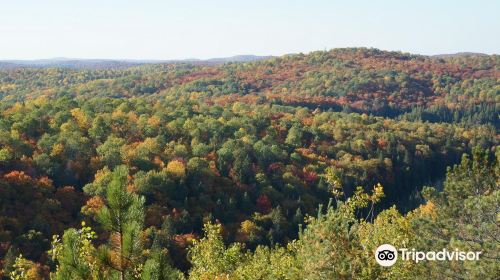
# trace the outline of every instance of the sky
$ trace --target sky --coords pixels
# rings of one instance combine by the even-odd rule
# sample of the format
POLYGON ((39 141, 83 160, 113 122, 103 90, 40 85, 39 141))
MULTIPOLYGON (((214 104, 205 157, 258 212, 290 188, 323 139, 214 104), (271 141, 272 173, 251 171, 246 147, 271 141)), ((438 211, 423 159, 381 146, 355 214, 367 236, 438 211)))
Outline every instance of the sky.
POLYGON ((493 54, 500 54, 500 1, 492 0, 314 0, 255 0, 251 1, 225 0, 53 0, 0 0, 0 59, 35 59, 61 57, 81 58, 136 59, 164 59, 209 58, 248 54, 261 55, 278 55, 346 47, 367 47, 429 55, 469 51, 493 54))

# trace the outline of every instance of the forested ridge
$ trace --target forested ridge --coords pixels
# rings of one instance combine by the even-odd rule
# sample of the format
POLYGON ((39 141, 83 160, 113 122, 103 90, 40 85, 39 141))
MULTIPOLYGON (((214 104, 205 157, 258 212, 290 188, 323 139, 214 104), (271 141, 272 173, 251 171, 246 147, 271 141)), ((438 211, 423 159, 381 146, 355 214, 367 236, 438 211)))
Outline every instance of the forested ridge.
POLYGON ((227 63, 220 65, 163 64, 114 69, 19 68, 0 71, 0 244, 1 274, 7 279, 93 279, 302 279, 373 279, 456 278, 492 278, 499 273, 498 258, 499 153, 500 73, 497 55, 485 56, 431 57, 359 48, 298 54, 245 63, 227 63), (418 265, 399 263, 390 270, 379 267, 372 256, 376 246, 386 243, 436 250, 448 246, 485 251, 483 261, 466 265, 425 263, 418 265))
POLYGON ((115 97, 154 96, 160 98, 179 94, 198 93, 197 98, 208 98, 216 104, 240 101, 253 104, 266 103, 350 111, 390 117, 401 116, 408 119, 441 122, 498 123, 498 101, 499 55, 469 55, 445 57, 431 57, 368 49, 359 48, 355 49, 339 49, 278 57, 262 61, 243 63, 229 63, 222 65, 194 65, 182 63, 151 65, 112 70, 80 70, 56 68, 42 69, 23 68, 1 71, 0 78, 1 83, 0 94, 4 102, 11 102, 39 96, 53 96, 68 95, 82 97, 115 97))

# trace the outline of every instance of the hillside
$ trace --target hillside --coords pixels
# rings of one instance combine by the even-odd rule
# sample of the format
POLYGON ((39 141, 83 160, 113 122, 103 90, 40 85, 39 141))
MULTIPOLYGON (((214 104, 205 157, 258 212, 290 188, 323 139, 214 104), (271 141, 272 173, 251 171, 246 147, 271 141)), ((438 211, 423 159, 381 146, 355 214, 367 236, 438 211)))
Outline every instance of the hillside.
POLYGON ((498 67, 499 56, 463 56, 447 58, 440 58, 381 51, 374 49, 335 49, 327 52, 316 52, 306 55, 300 54, 268 59, 264 61, 218 65, 162 64, 129 68, 120 70, 20 69, 0 72, 0 95, 4 101, 17 100, 43 95, 43 91, 50 89, 51 94, 67 93, 73 96, 88 97, 87 92, 94 96, 125 97, 152 95, 158 97, 186 93, 196 93, 209 98, 209 102, 221 104, 238 101, 252 104, 263 103, 278 104, 339 111, 365 113, 388 117, 400 116, 409 120, 421 119, 425 121, 446 122, 492 123, 498 126, 499 85, 500 71, 498 67))
MULTIPOLYGON (((498 182, 500 91, 499 56, 466 56, 439 58, 360 48, 334 50, 274 57, 259 61, 212 64, 168 63, 125 67, 121 69, 15 68, 0 71, 0 251, 4 276, 14 270, 15 255, 22 253, 29 269, 43 279, 56 270, 50 255, 60 264, 57 279, 70 279, 75 266, 87 277, 94 267, 102 267, 103 278, 120 273, 152 273, 161 267, 176 276, 176 269, 203 279, 212 279, 221 275, 237 275, 236 280, 265 269, 260 265, 271 263, 277 268, 272 273, 286 273, 288 264, 296 280, 305 277, 301 272, 322 273, 327 265, 338 262, 326 250, 343 247, 342 263, 331 277, 388 277, 379 267, 370 268, 361 249, 377 245, 368 236, 380 237, 389 236, 401 244, 425 244, 425 238, 443 238, 450 242, 462 234, 486 234, 467 228, 456 233, 454 225, 465 219, 459 209, 476 219, 483 218, 491 225, 494 214, 478 215, 498 202, 498 182), (448 227, 448 235, 436 234, 429 225, 448 227), (430 185, 444 191, 440 196, 425 187, 430 185), (77 256, 86 255, 85 261, 74 263, 77 256), (447 166, 458 165, 447 173, 447 166)), ((418 267, 422 276, 428 268, 435 275, 439 267, 418 267)), ((401 267, 401 277, 413 278, 406 269, 401 267)))

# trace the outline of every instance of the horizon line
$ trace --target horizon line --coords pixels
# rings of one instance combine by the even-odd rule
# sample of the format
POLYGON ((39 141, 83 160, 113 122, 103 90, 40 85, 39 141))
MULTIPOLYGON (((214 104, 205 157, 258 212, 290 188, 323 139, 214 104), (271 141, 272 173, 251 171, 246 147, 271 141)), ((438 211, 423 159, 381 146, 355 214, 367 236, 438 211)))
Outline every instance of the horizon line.
POLYGON ((432 57, 434 56, 466 54, 477 55, 486 55, 491 56, 500 54, 494 53, 471 51, 459 51, 428 54, 414 53, 409 51, 395 50, 390 50, 373 47, 339 47, 337 48, 332 48, 328 49, 299 52, 294 52, 276 55, 269 54, 265 55, 257 54, 239 54, 223 56, 217 56, 205 58, 190 57, 186 58, 103 58, 89 57, 87 58, 83 57, 59 56, 39 58, 0 58, 0 61, 4 62, 23 61, 32 61, 55 60, 64 60, 73 61, 77 60, 81 61, 90 60, 124 61, 135 62, 147 61, 158 62, 183 61, 204 61, 220 59, 224 59, 244 56, 265 57, 280 57, 289 55, 308 54, 321 51, 330 51, 340 49, 375 49, 387 52, 398 52, 403 54, 407 54, 432 57))

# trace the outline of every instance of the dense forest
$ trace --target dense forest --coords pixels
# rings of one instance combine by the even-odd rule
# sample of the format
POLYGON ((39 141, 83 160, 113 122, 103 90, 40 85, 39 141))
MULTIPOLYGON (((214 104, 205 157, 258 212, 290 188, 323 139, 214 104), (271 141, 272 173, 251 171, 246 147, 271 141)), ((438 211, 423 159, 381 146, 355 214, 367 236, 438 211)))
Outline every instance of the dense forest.
POLYGON ((500 155, 499 138, 500 116, 500 56, 473 56, 431 57, 358 48, 298 54, 245 63, 199 64, 173 63, 102 69, 16 68, 0 70, 0 275, 6 279, 382 279, 493 279, 500 274, 499 257, 500 155), (384 243, 424 249, 459 248, 484 252, 480 263, 398 263, 388 270, 378 266, 372 255, 377 246, 384 243))

